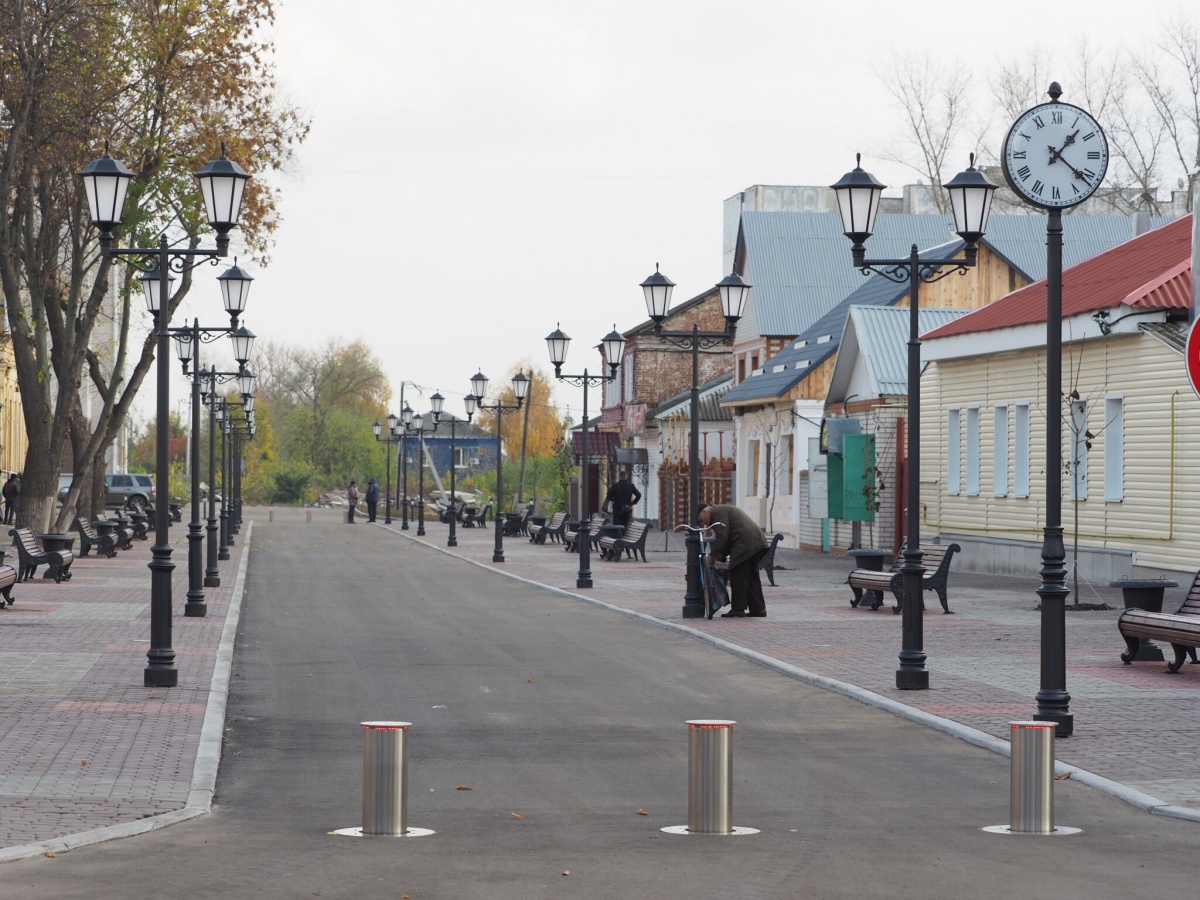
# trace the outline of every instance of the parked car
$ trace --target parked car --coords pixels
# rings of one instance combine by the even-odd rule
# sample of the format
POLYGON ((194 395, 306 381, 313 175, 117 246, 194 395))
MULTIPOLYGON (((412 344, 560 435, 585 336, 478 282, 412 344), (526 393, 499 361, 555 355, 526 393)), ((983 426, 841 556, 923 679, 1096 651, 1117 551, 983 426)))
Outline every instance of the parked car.
POLYGON ((129 508, 138 512, 145 512, 147 507, 155 503, 156 493, 152 475, 139 473, 106 474, 106 508, 113 509, 129 508))

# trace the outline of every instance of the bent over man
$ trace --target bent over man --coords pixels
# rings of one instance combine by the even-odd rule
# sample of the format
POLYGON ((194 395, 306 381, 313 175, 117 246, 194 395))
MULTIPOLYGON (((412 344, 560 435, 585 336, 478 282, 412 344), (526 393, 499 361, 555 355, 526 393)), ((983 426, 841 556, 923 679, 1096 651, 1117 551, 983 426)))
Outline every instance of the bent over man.
POLYGON ((713 506, 701 504, 697 519, 699 524, 706 527, 712 526, 715 537, 710 552, 715 560, 728 561, 729 570, 730 610, 721 617, 766 617, 766 606, 758 569, 759 562, 767 552, 769 544, 761 528, 747 513, 735 506, 722 504, 713 506))

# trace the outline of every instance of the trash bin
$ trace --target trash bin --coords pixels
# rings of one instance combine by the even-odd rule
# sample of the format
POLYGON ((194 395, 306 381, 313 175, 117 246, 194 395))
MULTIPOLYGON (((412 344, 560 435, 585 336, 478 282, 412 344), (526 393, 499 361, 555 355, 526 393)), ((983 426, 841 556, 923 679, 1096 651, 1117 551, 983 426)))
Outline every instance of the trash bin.
MULTIPOLYGON (((1141 609, 1149 612, 1162 613, 1164 594, 1166 587, 1178 587, 1178 582, 1165 578, 1139 578, 1125 577, 1110 582, 1110 586, 1122 589, 1124 607, 1141 609)), ((1161 661, 1165 659, 1162 650, 1150 640, 1144 638, 1140 640, 1138 651, 1132 659, 1136 661, 1161 661)))

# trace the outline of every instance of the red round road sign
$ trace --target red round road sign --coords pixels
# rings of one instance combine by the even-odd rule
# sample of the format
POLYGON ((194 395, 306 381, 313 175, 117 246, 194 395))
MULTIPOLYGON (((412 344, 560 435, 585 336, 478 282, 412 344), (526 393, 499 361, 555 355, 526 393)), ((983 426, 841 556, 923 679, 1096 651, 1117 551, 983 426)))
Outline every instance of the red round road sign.
POLYGON ((1200 335, 1197 330, 1197 326, 1200 322, 1200 317, 1190 326, 1185 346, 1185 361, 1188 377, 1194 391, 1200 396, 1200 335))

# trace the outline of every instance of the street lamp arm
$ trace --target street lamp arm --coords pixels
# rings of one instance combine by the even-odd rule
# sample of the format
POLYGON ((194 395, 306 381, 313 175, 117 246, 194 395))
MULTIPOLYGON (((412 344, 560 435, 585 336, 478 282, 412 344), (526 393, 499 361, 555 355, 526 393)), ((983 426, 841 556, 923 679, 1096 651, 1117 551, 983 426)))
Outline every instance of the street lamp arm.
POLYGON ((557 380, 579 387, 586 386, 597 386, 614 380, 616 375, 593 375, 586 373, 579 375, 563 375, 556 373, 557 380))
POLYGON ((733 331, 721 332, 677 332, 657 331, 656 335, 662 343, 688 350, 692 349, 694 343, 698 349, 705 350, 728 344, 734 333, 733 331))
MULTIPOLYGON (((933 260, 920 258, 916 265, 917 277, 922 283, 934 283, 954 274, 965 275, 975 263, 962 258, 933 260)), ((909 283, 912 279, 913 259, 895 260, 864 260, 857 265, 864 275, 874 273, 896 284, 909 283)))

